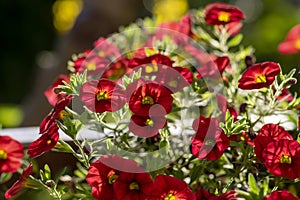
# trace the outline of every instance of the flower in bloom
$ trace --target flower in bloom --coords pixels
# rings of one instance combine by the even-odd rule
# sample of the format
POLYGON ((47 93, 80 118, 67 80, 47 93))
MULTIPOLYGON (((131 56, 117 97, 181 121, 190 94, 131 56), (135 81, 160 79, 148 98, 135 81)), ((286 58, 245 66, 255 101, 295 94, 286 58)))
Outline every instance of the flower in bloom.
POLYGON ((118 156, 114 155, 110 156, 106 155, 100 158, 96 161, 91 164, 88 170, 88 175, 87 173, 86 179, 87 183, 92 187, 92 195, 97 199, 115 199, 115 194, 114 190, 113 185, 118 178, 121 171, 129 171, 134 170, 137 172, 141 172, 142 170, 137 163, 131 160, 128 160, 118 156))
POLYGON ((229 66, 230 62, 229 58, 226 56, 222 56, 224 57, 219 57, 213 60, 213 62, 211 61, 201 66, 197 69, 198 75, 197 77, 200 78, 208 78, 206 77, 213 78, 221 78, 222 73, 224 72, 225 68, 229 66))
POLYGON ((68 62, 68 68, 67 66, 68 70, 69 70, 74 73, 81 72, 83 72, 84 71, 83 64, 85 60, 91 51, 92 50, 88 50, 84 51, 84 52, 72 57, 72 60, 68 62))
POLYGON ((230 135, 229 139, 231 140, 229 141, 242 142, 243 142, 251 146, 254 146, 254 142, 250 136, 249 133, 243 132, 239 133, 241 134, 230 135))
POLYGON ((282 139, 277 141, 269 143, 265 149, 264 150, 262 154, 265 160, 264 164, 268 171, 274 175, 292 179, 300 178, 300 146, 298 142, 293 140, 290 140, 282 139))
POLYGON ((289 192, 290 191, 284 190, 277 191, 279 190, 275 191, 273 191, 269 196, 263 199, 264 200, 298 200, 300 199, 289 192))
POLYGON ((149 200, 174 200, 172 199, 181 200, 196 200, 196 197, 194 193, 189 189, 187 184, 184 181, 168 175, 159 175, 155 177, 153 184, 153 189, 151 192, 151 197, 149 197, 149 200))
POLYGON ((66 96, 66 94, 57 93, 57 91, 55 91, 56 87, 60 85, 63 85, 63 81, 67 82, 67 84, 70 80, 70 77, 65 75, 59 75, 57 79, 54 82, 44 93, 44 94, 47 98, 48 102, 53 106, 60 100, 66 96))
POLYGON ((167 122, 164 116, 145 116, 133 115, 131 118, 129 125, 129 130, 133 133, 138 136, 145 137, 145 138, 152 137, 158 134, 158 131, 163 128, 167 125, 167 122))
POLYGON ((117 80, 121 78, 124 74, 129 73, 130 73, 130 68, 128 68, 128 59, 122 58, 121 58, 116 61, 111 63, 110 63, 107 69, 103 74, 101 77, 104 78, 106 78, 110 80, 117 80))
POLYGON ((300 50, 300 25, 296 25, 290 30, 285 39, 285 40, 278 45, 278 51, 282 54, 295 54, 299 52, 300 50))
POLYGON ((12 187, 7 190, 5 194, 5 198, 10 199, 8 198, 13 198, 15 196, 20 192, 22 188, 27 187, 25 186, 29 183, 26 182, 29 182, 29 177, 31 174, 33 170, 33 167, 31 162, 23 171, 19 178, 12 186, 12 187))
POLYGON ((141 200, 148 199, 150 193, 152 189, 153 183, 150 174, 146 173, 138 173, 120 172, 119 176, 114 184, 114 188, 115 196, 116 200, 141 200))
POLYGON ((259 133, 254 140, 254 151, 256 155, 257 158, 263 163, 264 161, 263 152, 267 145, 272 142, 275 141, 277 141, 281 139, 286 139, 293 140, 293 137, 287 132, 286 132, 284 128, 276 124, 265 124, 261 129, 259 133))
POLYGON ((206 118, 203 116, 201 116, 193 122, 193 128, 196 132, 196 135, 193 137, 192 142, 192 154, 200 159, 212 160, 216 160, 220 158, 225 150, 229 147, 229 139, 225 134, 223 130, 219 127, 219 122, 214 118, 206 118))
POLYGON ((100 79, 99 81, 95 81, 95 80, 88 82, 87 82, 82 86, 80 96, 81 101, 85 104, 87 108, 98 113, 101 113, 107 111, 112 112, 118 110, 123 107, 126 101, 125 95, 123 89, 118 85, 116 83, 106 79, 100 79))
POLYGON ((246 17, 245 16, 242 11, 238 8, 224 3, 220 3, 218 2, 209 5, 205 7, 204 12, 205 10, 205 20, 207 24, 216 25, 224 25, 233 22, 238 22, 244 19, 246 17))
POLYGON ((56 123, 52 123, 46 132, 45 132, 36 140, 31 143, 28 148, 28 153, 30 157, 30 158, 34 158, 42 154, 51 150, 57 143, 59 139, 59 136, 58 127, 56 123))
POLYGON ((241 78, 239 79, 239 83, 238 87, 245 90, 258 89, 265 87, 267 87, 272 84, 275 79, 275 77, 279 74, 281 69, 280 68, 278 64, 273 62, 266 62, 262 63, 259 63, 251 66, 247 68, 245 72, 243 73, 241 78))
POLYGON ((21 159, 23 158, 24 154, 24 152, 23 147, 21 143, 8 136, 0 136, 0 174, 3 172, 16 172, 21 166, 21 159))
POLYGON ((129 107, 131 111, 137 115, 146 116, 163 116, 166 114, 171 112, 172 108, 172 104, 173 98, 171 95, 171 91, 162 85, 153 82, 149 82, 137 88, 132 94, 129 100, 129 107))
POLYGON ((69 105, 72 99, 72 96, 67 96, 58 101, 54 107, 50 112, 42 121, 40 124, 40 134, 42 134, 47 131, 52 124, 57 123, 54 121, 61 119, 66 115, 67 115, 67 112, 65 111, 65 107, 69 105))
POLYGON ((101 37, 94 42, 94 47, 95 47, 94 51, 97 52, 98 56, 103 57, 108 57, 117 58, 121 57, 121 55, 117 46, 108 41, 106 38, 101 37))

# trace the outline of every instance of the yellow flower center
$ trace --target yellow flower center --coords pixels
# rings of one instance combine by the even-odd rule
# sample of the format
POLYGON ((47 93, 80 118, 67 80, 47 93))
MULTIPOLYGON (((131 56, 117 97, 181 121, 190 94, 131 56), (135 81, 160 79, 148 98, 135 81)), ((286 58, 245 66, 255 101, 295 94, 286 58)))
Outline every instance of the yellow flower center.
POLYGON ((152 64, 154 65, 148 65, 145 67, 145 71, 146 73, 150 73, 157 72, 158 71, 158 67, 157 64, 152 64))
POLYGON ((97 99, 97 101, 105 100, 109 99, 109 96, 107 91, 99 91, 96 97, 97 99))
POLYGON ((170 193, 166 195, 164 199, 165 200, 176 200, 176 197, 172 194, 170 193))
POLYGON ((129 189, 132 190, 139 190, 139 186, 137 182, 133 182, 129 185, 129 189))
POLYGON ((290 156, 286 155, 282 155, 284 156, 281 156, 280 161, 281 164, 291 164, 292 160, 290 156))
POLYGON ((215 145, 215 143, 212 139, 208 139, 204 141, 206 142, 204 144, 207 146, 211 146, 215 145))
POLYGON ((118 177, 119 176, 115 174, 115 171, 111 170, 108 174, 108 180, 109 184, 113 184, 117 179, 118 177))
POLYGON ((261 74, 257 76, 255 80, 256 83, 266 83, 267 81, 266 76, 262 74, 261 74))
POLYGON ((51 139, 47 140, 46 144, 47 142, 47 145, 49 145, 53 142, 50 140, 51 139))
POLYGON ((178 82, 175 80, 170 81, 168 84, 170 87, 176 88, 178 86, 178 82))
POLYGON ((88 63, 87 66, 87 70, 90 71, 95 71, 96 69, 96 65, 93 63, 88 63))
POLYGON ((298 39, 297 39, 295 43, 295 47, 300 50, 300 38, 298 39))
POLYGON ((105 57, 105 52, 102 50, 98 52, 98 55, 101 57, 105 57))
POLYGON ((143 96, 142 103, 144 105, 148 104, 153 105, 154 103, 154 102, 153 98, 149 96, 145 96, 144 98, 143 96))
POLYGON ((63 119, 64 117, 68 115, 68 113, 64 110, 63 110, 59 112, 59 119, 63 119))
POLYGON ((154 125, 154 124, 153 120, 149 119, 147 119, 145 123, 148 127, 149 126, 153 127, 154 125))
POLYGON ((221 11, 218 16, 218 20, 224 22, 229 22, 230 20, 230 14, 227 12, 221 11))
POLYGON ((0 160, 4 160, 7 159, 7 155, 6 151, 5 151, 1 149, 0 150, 0 160))
POLYGON ((245 141, 247 139, 245 137, 241 135, 240 137, 240 141, 245 141))

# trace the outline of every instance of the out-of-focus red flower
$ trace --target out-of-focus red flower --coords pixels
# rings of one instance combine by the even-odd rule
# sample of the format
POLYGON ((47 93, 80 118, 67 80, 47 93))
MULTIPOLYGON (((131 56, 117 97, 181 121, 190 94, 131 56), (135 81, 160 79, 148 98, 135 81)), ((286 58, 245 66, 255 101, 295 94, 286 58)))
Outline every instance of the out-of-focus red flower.
POLYGON ((280 140, 269 143, 264 150, 262 154, 262 155, 265 160, 264 164, 268 171, 276 176, 279 176, 287 178, 292 179, 300 178, 300 146, 298 142, 293 140, 280 139, 280 140))
POLYGON ((285 39, 285 40, 278 45, 278 51, 282 54, 295 54, 299 52, 300 50, 300 25, 296 25, 290 30, 285 39))
POLYGON ((242 28, 242 24, 243 26, 242 22, 238 21, 236 22, 232 22, 227 24, 226 26, 226 30, 228 34, 232 37, 233 37, 239 33, 240 33, 240 32, 242 28))
POLYGON ((229 66, 230 62, 229 58, 226 56, 222 56, 224 57, 219 57, 213 60, 213 62, 209 62, 200 66, 197 70, 198 73, 197 78, 208 78, 206 77, 213 78, 221 78, 222 76, 223 71, 224 73, 225 68, 229 66))
MULTIPOLYGON (((164 22, 158 25, 160 26, 157 27, 161 28, 171 30, 182 33, 186 35, 190 35, 191 33, 191 18, 190 14, 186 14, 188 15, 183 16, 180 21, 176 22, 164 22)), ((160 28, 158 31, 159 35, 161 32, 160 28)), ((163 38, 158 38, 161 39, 163 38)))
POLYGON ((143 172, 136 162, 114 155, 109 156, 105 155, 100 158, 96 161, 91 164, 88 170, 88 175, 87 173, 86 179, 87 183, 92 187, 92 196, 99 200, 106 199, 115 199, 115 194, 113 185, 119 177, 121 171, 128 171, 135 170, 135 172, 143 172))
POLYGON ((209 200, 214 197, 218 197, 217 196, 211 193, 206 190, 202 189, 200 189, 196 191, 196 200, 209 200))
POLYGON ((264 161, 263 152, 267 145, 272 142, 275 141, 279 141, 277 140, 284 139, 293 140, 293 137, 287 132, 286 132, 284 128, 276 124, 265 124, 261 129, 259 133, 254 140, 254 151, 256 155, 257 158, 263 163, 264 161))
POLYGON ((149 200, 163 200, 167 199, 186 200, 196 200, 196 197, 194 193, 189 189, 187 184, 184 181, 168 175, 159 175, 155 177, 153 184, 153 189, 151 193, 151 197, 149 197, 149 200))
POLYGON ((294 97, 293 96, 290 92, 288 88, 284 88, 282 91, 282 92, 277 98, 278 101, 284 100, 288 102, 289 102, 293 101, 294 97))
POLYGON ((163 116, 166 114, 170 113, 172 109, 172 104, 173 98, 171 95, 171 91, 162 85, 153 82, 149 82, 149 83, 144 84, 136 89, 132 94, 129 100, 129 107, 131 111, 137 115, 148 116, 163 116))
POLYGON ((118 178, 114 184, 114 188, 115 196, 116 200, 141 200, 148 199, 148 198, 153 186, 153 182, 149 173, 135 173, 121 172, 118 178))
POLYGON ((55 106, 57 102, 66 96, 66 94, 59 93, 56 91, 55 91, 58 85, 63 85, 63 81, 68 82, 66 83, 70 82, 70 77, 66 75, 59 75, 57 79, 54 82, 44 93, 49 103, 53 106, 55 106))
POLYGON ((110 80, 117 80, 121 78, 124 74, 129 73, 131 72, 130 68, 128 68, 128 59, 122 58, 119 59, 109 64, 109 66, 106 71, 105 71, 101 77, 102 78, 106 78, 110 80))
POLYGON ((16 172, 21 166, 21 159, 23 158, 24 154, 24 152, 22 144, 16 140, 15 140, 9 136, 0 136, 0 174, 3 172, 7 173, 8 172, 16 172))
POLYGON ((59 136, 58 127, 56 123, 52 123, 48 129, 48 130, 43 133, 39 138, 31 143, 28 148, 28 153, 31 159, 41 155, 42 154, 51 150, 57 143, 59 139, 59 136))
POLYGON ((200 159, 212 160, 216 160, 220 158, 223 154, 223 153, 229 146, 229 139, 225 134, 223 130, 219 127, 219 122, 214 118, 206 118, 203 116, 201 116, 193 122, 193 128, 196 132, 196 135, 193 137, 192 142, 192 154, 200 159))
POLYGON ((206 6, 204 10, 205 14, 205 20, 207 24, 216 25, 224 25, 233 22, 238 22, 244 19, 245 17, 244 13, 238 8, 234 6, 232 6, 228 4, 218 2, 216 3, 210 4, 207 6, 206 6))
POLYGON ((289 192, 290 191, 284 190, 277 191, 279 190, 275 191, 273 191, 269 196, 264 198, 263 200, 298 200, 300 199, 289 192))
POLYGON ((237 119, 238 113, 231 105, 230 107, 227 101, 226 97, 221 94, 216 94, 217 104, 218 102, 218 107, 220 110, 222 114, 221 115, 222 121, 226 120, 225 119, 226 114, 227 110, 229 111, 231 116, 233 116, 236 121, 237 119))
POLYGON ((208 192, 209 191, 203 190, 197 190, 196 193, 196 199, 199 200, 237 200, 236 193, 234 190, 231 190, 218 196, 208 192))
POLYGON ((161 84, 169 89, 174 93, 187 86, 192 83, 193 79, 193 75, 191 71, 187 68, 183 67, 164 67, 156 76, 156 77, 155 81, 161 84))
POLYGON ((28 181, 28 179, 31 174, 33 170, 33 167, 31 162, 23 171, 18 180, 7 190, 5 194, 5 198, 10 199, 8 198, 13 198, 15 196, 20 192, 22 188, 25 188, 28 181))
POLYGON ((77 54, 79 55, 74 55, 72 58, 72 60, 68 61, 68 68, 67 66, 68 70, 69 70, 74 73, 81 72, 83 72, 84 71, 83 64, 86 58, 92 50, 87 50, 82 53, 77 54))
POLYGON ((65 107, 69 105, 72 99, 72 96, 67 96, 58 101, 54 107, 50 112, 42 121, 40 124, 40 134, 42 134, 47 131, 52 124, 57 123, 54 121, 61 119, 67 114, 65 110, 65 107))
POLYGON ((116 45, 113 44, 106 39, 106 38, 101 37, 94 42, 94 47, 96 47, 92 50, 95 51, 99 57, 108 57, 112 59, 117 59, 122 56, 121 55, 119 50, 116 45))
POLYGON ((131 118, 129 125, 129 130, 133 133, 138 136, 145 137, 145 138, 152 137, 158 134, 158 131, 163 128, 167 125, 167 122, 164 116, 145 116, 133 115, 131 118))
POLYGON ((242 132, 242 133, 235 135, 230 135, 229 137, 230 141, 243 142, 251 146, 254 146, 254 142, 246 132, 242 132))
POLYGON ((247 68, 245 72, 243 73, 241 78, 239 79, 239 83, 238 87, 245 90, 258 89, 265 87, 267 87, 272 84, 275 79, 275 77, 279 74, 281 69, 280 68, 278 64, 273 62, 266 62, 262 63, 259 63, 251 66, 247 68))
POLYGON ((118 85, 116 83, 106 79, 101 79, 98 81, 94 80, 89 82, 87 82, 82 86, 80 96, 81 101, 85 104, 87 108, 98 113, 101 113, 107 111, 112 112, 118 110, 123 107, 126 101, 124 90, 118 85))

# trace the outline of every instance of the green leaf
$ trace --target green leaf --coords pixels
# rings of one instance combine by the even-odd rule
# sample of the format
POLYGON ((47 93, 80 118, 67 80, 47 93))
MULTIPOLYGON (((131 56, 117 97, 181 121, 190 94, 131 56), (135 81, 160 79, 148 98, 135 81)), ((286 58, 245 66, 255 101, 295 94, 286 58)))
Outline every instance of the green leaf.
POLYGON ((10 180, 12 176, 12 173, 1 173, 0 176, 0 184, 2 184, 10 180))
POLYGON ((253 174, 249 173, 248 178, 248 183, 250 188, 250 192, 253 194, 257 195, 258 197, 259 193, 259 189, 256 182, 255 177, 254 178, 253 174))
POLYGON ((243 38, 243 36, 240 32, 240 34, 238 34, 229 41, 228 44, 227 44, 229 48, 232 47, 236 46, 240 44, 243 38))
POLYGON ((49 180, 51 177, 51 172, 50 167, 46 164, 45 163, 44 170, 44 175, 47 180, 49 180))

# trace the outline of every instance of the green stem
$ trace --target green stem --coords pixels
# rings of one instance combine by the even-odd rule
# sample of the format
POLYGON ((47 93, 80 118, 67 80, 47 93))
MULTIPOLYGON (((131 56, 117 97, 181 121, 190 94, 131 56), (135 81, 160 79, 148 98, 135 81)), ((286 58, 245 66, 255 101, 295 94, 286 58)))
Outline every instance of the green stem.
MULTIPOLYGON (((82 159, 78 159, 79 161, 83 163, 86 168, 89 168, 89 164, 90 166, 88 156, 86 155, 83 148, 82 147, 80 142, 76 139, 75 139, 73 140, 77 147, 79 148, 81 156, 82 156, 82 159)), ((77 158, 79 157, 75 155, 77 158)))

